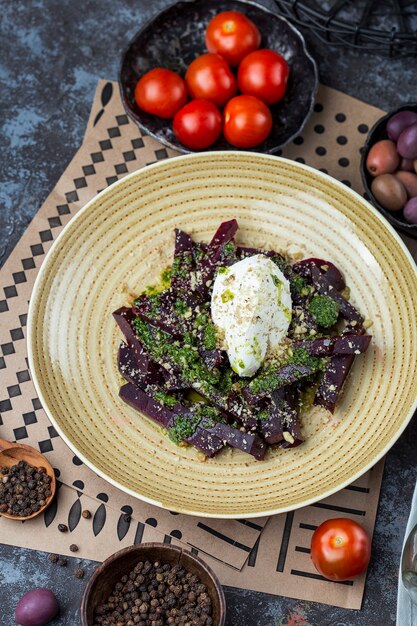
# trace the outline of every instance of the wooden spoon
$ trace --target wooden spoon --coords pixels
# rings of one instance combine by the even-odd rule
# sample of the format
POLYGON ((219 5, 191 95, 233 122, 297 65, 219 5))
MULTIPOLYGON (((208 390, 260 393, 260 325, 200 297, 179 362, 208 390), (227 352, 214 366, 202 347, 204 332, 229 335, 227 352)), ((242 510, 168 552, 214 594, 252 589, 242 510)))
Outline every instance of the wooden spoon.
MULTIPOLYGON (((49 506, 53 499, 56 491, 56 481, 54 472, 52 467, 45 457, 39 452, 32 447, 24 444, 12 443, 0 438, 0 467, 11 467, 20 461, 24 461, 35 468, 44 467, 48 476, 51 478, 50 488, 51 494, 46 500, 46 504, 37 511, 26 517, 1 513, 0 516, 15 520, 23 521, 31 519, 39 515, 49 506)), ((1 481, 1 473, 0 478, 1 481)))

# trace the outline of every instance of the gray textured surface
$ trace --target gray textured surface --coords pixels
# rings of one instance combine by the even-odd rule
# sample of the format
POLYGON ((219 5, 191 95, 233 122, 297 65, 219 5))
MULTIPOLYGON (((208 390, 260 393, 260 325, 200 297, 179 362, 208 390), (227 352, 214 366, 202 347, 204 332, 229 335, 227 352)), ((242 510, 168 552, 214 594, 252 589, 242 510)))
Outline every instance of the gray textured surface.
MULTIPOLYGON (((39 206, 52 188, 81 141, 98 77, 116 78, 120 51, 144 20, 169 3, 165 0, 84 0, 31 0, 16 2, 4 0, 0 4, 1 33, 0 100, 1 153, 0 166, 1 193, 0 234, 0 264, 5 260, 39 206)), ((402 541, 416 475, 417 420, 415 419, 388 455, 373 547, 372 558, 362 611, 346 611, 327 606, 231 589, 226 590, 228 605, 227 626, 277 626, 281 623, 302 626, 388 626, 395 623, 397 572, 402 541)), ((394 61, 357 52, 348 52, 317 43, 308 37, 311 50, 317 60, 323 82, 385 109, 395 108, 400 102, 417 101, 415 67, 410 60, 394 61)), ((49 563, 43 553, 0 545, 0 626, 12 626, 13 610, 19 595, 35 586, 51 587, 59 598, 62 608, 61 617, 53 623, 62 626, 79 626, 78 609, 84 582, 75 579, 73 573, 78 560, 72 558, 67 568, 59 568, 49 563)), ((85 562, 86 571, 91 572, 95 564, 85 562)))

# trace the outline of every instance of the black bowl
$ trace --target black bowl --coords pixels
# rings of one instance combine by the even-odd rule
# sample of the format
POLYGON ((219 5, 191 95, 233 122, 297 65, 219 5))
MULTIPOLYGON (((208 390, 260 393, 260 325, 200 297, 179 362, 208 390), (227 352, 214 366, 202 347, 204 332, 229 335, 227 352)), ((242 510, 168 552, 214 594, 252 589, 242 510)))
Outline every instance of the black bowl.
MULTIPOLYGON (((173 132, 171 121, 147 114, 138 108, 134 99, 134 90, 140 76, 156 67, 165 67, 184 75, 187 67, 196 57, 206 52, 204 37, 206 26, 216 14, 228 10, 241 11, 257 25, 262 35, 261 47, 274 49, 285 57, 290 66, 290 75, 287 92, 283 100, 271 107, 273 118, 273 128, 268 138, 254 150, 265 153, 275 153, 301 132, 313 108, 318 81, 316 64, 307 51, 302 35, 283 18, 251 0, 186 0, 178 3, 161 12, 134 36, 122 58, 119 80, 120 92, 126 111, 141 129, 167 146, 184 153, 192 152, 178 142, 173 132)), ((210 149, 214 150, 236 149, 221 138, 210 149)))
POLYGON ((417 225, 408 223, 405 219, 402 211, 393 213, 384 208, 375 198, 371 191, 371 186, 373 178, 366 169, 366 161, 370 148, 378 141, 388 138, 387 129, 387 122, 394 114, 401 111, 410 110, 417 113, 417 103, 409 103, 398 108, 390 112, 378 120, 371 129, 368 134, 367 139, 362 150, 360 166, 361 175, 364 187, 369 200, 396 229, 405 233, 412 237, 417 238, 417 225))

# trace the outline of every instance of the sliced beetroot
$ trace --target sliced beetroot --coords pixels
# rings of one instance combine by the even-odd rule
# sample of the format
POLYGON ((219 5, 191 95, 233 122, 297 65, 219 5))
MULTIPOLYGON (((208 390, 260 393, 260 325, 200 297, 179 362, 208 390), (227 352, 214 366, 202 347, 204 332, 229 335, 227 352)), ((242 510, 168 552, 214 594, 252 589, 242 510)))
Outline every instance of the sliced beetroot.
POLYGON ((284 262, 285 260, 284 256, 281 254, 272 250, 267 251, 260 248, 256 248, 240 246, 236 246, 236 255, 239 260, 252 256, 258 255, 262 255, 271 258, 278 259, 284 262))
POLYGON ((131 308, 127 307, 122 307, 113 312, 113 316, 124 336, 128 345, 131 349, 138 369, 142 372, 146 372, 150 369, 152 369, 152 361, 150 355, 142 344, 134 331, 133 322, 136 317, 131 308))
POLYGON ((265 406, 262 411, 262 416, 259 420, 259 431, 262 436, 268 445, 272 445, 281 442, 283 439, 283 432, 285 428, 285 412, 284 408, 280 402, 275 402, 271 399, 265 406))
POLYGON ((334 412, 338 397, 342 389, 343 385, 355 359, 355 355, 349 354, 344 354, 331 357, 330 361, 324 372, 314 399, 314 404, 323 406, 332 413, 334 412))
POLYGON ((274 373, 261 374, 250 382, 248 386, 244 387, 243 392, 244 399, 251 405, 259 404, 264 397, 270 395, 279 388, 289 385, 302 379, 310 376, 315 373, 317 369, 304 365, 298 365, 290 364, 277 369, 274 373), (272 384, 263 385, 267 378, 272 384))
POLYGON ((330 356, 334 354, 359 354, 365 352, 369 346, 372 336, 370 335, 358 335, 351 334, 347 335, 328 338, 324 338, 313 340, 304 340, 294 342, 293 346, 297 348, 304 348, 312 356, 330 356))
POLYGON ((145 359, 143 354, 139 355, 125 343, 121 343, 118 352, 118 370, 122 377, 127 381, 139 386, 144 386, 151 384, 163 386, 165 382, 165 378, 163 369, 155 363, 145 359), (146 363, 145 367, 142 366, 146 363))
POLYGON ((329 356, 333 354, 334 346, 334 338, 320 338, 322 339, 308 340, 300 340, 293 343, 293 348, 301 348, 306 349, 309 355, 314 356, 329 356))
POLYGON ((372 339, 372 335, 346 335, 342 337, 336 337, 334 340, 334 351, 333 351, 335 355, 342 354, 355 354, 355 355, 366 352, 372 339))
POLYGON ((208 247, 208 251, 209 253, 222 247, 231 241, 234 237, 238 229, 238 223, 236 219, 233 219, 228 221, 222 222, 217 230, 214 235, 208 247))
POLYGON ((139 339, 135 331, 133 323, 136 317, 131 307, 122 307, 113 313, 114 318, 122 332, 131 351, 132 358, 135 360, 137 367, 140 371, 148 371, 150 376, 146 378, 146 381, 152 384, 159 384, 160 376, 161 371, 165 382, 165 388, 174 390, 177 389, 183 389, 187 387, 182 380, 177 371, 173 368, 168 371, 155 361, 148 352, 139 339), (156 378, 152 377, 155 372, 156 378))
POLYGON ((348 322, 354 322, 361 325, 363 324, 364 318, 354 306, 339 293, 331 283, 327 280, 327 276, 325 274, 321 274, 319 270, 314 266, 311 271, 312 281, 315 288, 320 295, 325 295, 331 298, 339 305, 340 313, 348 322))
POLYGON ((312 276, 312 270, 313 268, 317 269, 320 273, 325 275, 330 285, 338 291, 342 291, 346 286, 345 280, 341 272, 334 264, 329 261, 312 257, 298 261, 291 266, 294 271, 311 282, 312 276))
POLYGON ((186 438, 187 443, 202 451, 206 456, 210 458, 216 455, 225 445, 222 439, 217 436, 210 430, 203 427, 197 427, 196 431, 190 437, 186 438))
POLYGON ((285 387, 284 392, 284 398, 274 393, 272 397, 273 402, 280 404, 285 414, 285 427, 283 435, 283 440, 279 445, 283 448, 291 448, 296 447, 304 441, 301 431, 298 414, 299 400, 299 391, 296 385, 285 387))
POLYGON ((201 297, 205 300, 208 298, 217 269, 221 266, 228 266, 232 264, 237 260, 235 252, 235 248, 229 252, 226 245, 233 242, 233 238, 237 231, 238 227, 238 222, 234 219, 221 224, 207 247, 206 253, 197 266, 195 288, 201 297))
POLYGON ((120 388, 119 395, 121 399, 133 408, 149 417, 165 428, 169 429, 175 423, 175 413, 157 401, 140 388, 131 383, 127 383, 120 388))
POLYGON ((241 450, 253 456, 258 460, 263 460, 266 450, 266 443, 259 435, 251 433, 244 432, 231 426, 228 424, 218 423, 212 428, 212 432, 218 437, 233 447, 241 450))
POLYGON ((186 319, 176 312, 175 303, 177 299, 172 292, 167 291, 155 296, 151 296, 143 295, 136 299, 133 308, 132 306, 133 313, 145 321, 163 330, 176 338, 181 337, 188 329, 189 325, 186 319))
POLYGON ((198 351, 203 360, 207 368, 211 370, 215 368, 221 367, 226 364, 226 360, 225 353, 218 349, 208 350, 203 348, 198 351))

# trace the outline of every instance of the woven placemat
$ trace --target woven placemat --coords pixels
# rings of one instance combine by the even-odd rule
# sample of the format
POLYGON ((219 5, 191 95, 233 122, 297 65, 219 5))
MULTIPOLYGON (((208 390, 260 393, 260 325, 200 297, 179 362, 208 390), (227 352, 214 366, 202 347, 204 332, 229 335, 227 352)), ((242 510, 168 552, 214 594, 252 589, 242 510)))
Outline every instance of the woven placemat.
MULTIPOLYGON (((83 144, 9 258, 1 272, 4 299, 0 301, 0 343, 2 354, 0 358, 0 432, 2 437, 31 444, 47 455, 62 483, 56 503, 40 518, 28 524, 18 524, 4 519, 0 520, 1 540, 6 543, 69 554, 69 544, 78 539, 80 557, 102 559, 124 545, 147 540, 156 540, 180 542, 205 555, 225 584, 307 600, 313 600, 350 608, 360 608, 366 577, 342 584, 328 582, 316 573, 309 558, 309 542, 314 528, 328 517, 341 515, 358 519, 373 533, 383 467, 382 462, 354 484, 324 501, 292 513, 273 517, 263 533, 267 518, 247 521, 207 520, 170 513, 126 495, 96 475, 73 454, 59 437, 47 418, 36 395, 28 369, 25 336, 28 302, 37 272, 52 242, 76 211, 97 193, 126 174, 155 161, 175 156, 175 152, 165 148, 139 130, 125 114, 115 82, 99 81, 83 144), (64 541, 56 525, 67 520, 72 541, 64 541), (93 514, 90 523, 81 517, 81 508, 87 504, 93 514)), ((368 129, 380 115, 381 111, 327 87, 320 87, 313 116, 302 135, 283 151, 283 156, 307 163, 329 173, 360 192, 361 188, 358 166, 360 150, 368 129)))

